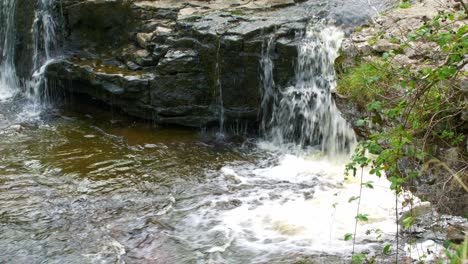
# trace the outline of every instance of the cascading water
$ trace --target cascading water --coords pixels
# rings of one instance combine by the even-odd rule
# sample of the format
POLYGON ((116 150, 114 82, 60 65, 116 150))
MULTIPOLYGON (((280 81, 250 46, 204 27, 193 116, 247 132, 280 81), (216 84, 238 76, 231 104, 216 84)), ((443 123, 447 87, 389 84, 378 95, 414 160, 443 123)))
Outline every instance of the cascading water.
POLYGON ((294 84, 280 91, 275 85, 272 72, 274 66, 271 59, 273 41, 269 42, 261 60, 263 68, 263 95, 262 108, 271 107, 271 116, 265 115, 269 111, 264 111, 262 123, 262 129, 266 131, 266 136, 277 145, 282 145, 294 143, 302 147, 308 145, 315 146, 329 155, 334 156, 342 154, 347 155, 352 151, 356 141, 355 135, 351 128, 341 116, 331 96, 331 92, 336 86, 334 67, 334 61, 338 56, 337 52, 343 38, 343 33, 335 27, 329 26, 319 26, 310 24, 307 29, 305 35, 299 44, 297 65, 294 84))
POLYGON ((48 83, 45 72, 49 64, 55 61, 57 48, 56 25, 52 12, 55 0, 38 0, 35 12, 35 18, 33 23, 32 32, 34 43, 34 50, 32 59, 33 71, 27 90, 27 95, 31 103, 27 110, 29 114, 35 115, 40 112, 45 105, 48 99, 48 83))
POLYGON ((18 79, 16 74, 16 70, 14 62, 15 50, 15 42, 16 38, 15 31, 15 18, 16 0, 2 0, 0 3, 0 22, 2 26, 0 28, 0 37, 1 59, 0 70, 0 102, 11 97, 18 91, 18 79))
MULTIPOLYGON (((10 101, 0 103, 0 204, 0 262, 40 263, 214 263, 293 263, 308 260, 315 263, 345 263, 354 249, 351 241, 345 241, 344 235, 355 230, 356 196, 361 196, 360 213, 368 216, 369 221, 358 223, 355 253, 381 252, 385 244, 392 244, 395 230, 395 198, 385 178, 375 178, 364 172, 363 180, 374 187, 360 193, 362 183, 354 178, 344 179, 342 165, 323 157, 347 156, 354 145, 355 137, 335 106, 330 93, 335 87, 333 64, 342 36, 338 28, 310 25, 299 46, 296 74, 290 87, 279 87, 274 83, 275 36, 270 37, 265 43, 261 60, 263 71, 261 128, 268 140, 259 142, 256 147, 222 148, 201 141, 192 131, 154 130, 133 120, 110 122, 115 116, 99 116, 101 105, 84 111, 82 105, 77 106, 79 114, 73 111, 45 120, 46 125, 30 129, 19 120, 1 120, 17 114, 10 111, 10 101), (321 151, 304 151, 309 145, 321 151)), ((55 3, 51 0, 36 0, 34 23, 31 32, 33 36, 33 68, 27 92, 31 113, 37 113, 43 107, 47 81, 44 74, 48 65, 58 54, 52 11, 55 3)), ((19 88, 14 64, 15 42, 15 0, 0 0, 1 40, 0 98, 14 95, 19 88)), ((217 107, 221 137, 225 129, 221 76, 223 57, 218 43, 216 71, 217 107)), ((234 130, 241 133, 247 129, 239 123, 234 130)))
MULTIPOLYGON (((350 203, 349 198, 359 195, 361 183, 354 178, 344 179, 344 158, 348 158, 356 142, 354 132, 341 116, 332 99, 331 92, 335 87, 335 77, 333 65, 343 35, 337 28, 310 25, 298 47, 299 53, 294 85, 280 91, 274 81, 274 63, 275 37, 271 36, 265 43, 261 60, 263 84, 261 90, 263 95, 261 116, 263 120, 261 130, 265 132, 268 140, 258 142, 260 161, 228 164, 221 169, 221 173, 207 176, 207 183, 194 193, 204 193, 195 199, 196 204, 186 205, 184 200, 175 204, 172 217, 180 220, 173 235, 197 252, 197 263, 286 263, 298 256, 336 255, 339 260, 350 255, 353 249, 353 244, 343 239, 344 234, 354 231, 355 203, 350 203), (309 144, 313 151, 303 151, 309 144)), ((385 179, 373 179, 368 173, 364 173, 364 181, 373 181, 374 188, 363 193, 365 200, 361 201, 360 212, 372 218, 369 222, 359 224, 356 240, 356 251, 381 251, 381 240, 390 241, 395 230, 393 215, 394 198, 385 179), (378 230, 367 234, 362 230, 378 230)), ((169 215, 167 221, 173 221, 169 215)))
POLYGON ((273 106, 277 100, 277 94, 275 90, 275 82, 273 76, 273 62, 271 58, 273 52, 275 47, 275 36, 273 35, 268 38, 268 40, 263 44, 262 51, 262 56, 260 62, 260 64, 263 70, 261 76, 262 84, 261 89, 262 99, 260 107, 261 112, 260 113, 261 120, 262 120, 260 128, 261 133, 266 134, 268 130, 268 126, 272 123, 271 117, 269 114, 271 111, 273 106))
POLYGON ((16 94, 21 90, 25 91, 24 95, 28 100, 23 106, 23 111, 17 115, 19 120, 35 118, 39 115, 44 106, 48 98, 47 91, 47 80, 45 73, 48 65, 53 62, 56 55, 57 48, 56 25, 52 12, 55 5, 55 0, 37 0, 35 7, 34 17, 31 32, 33 43, 33 48, 31 60, 32 69, 30 77, 20 83, 17 75, 15 63, 16 43, 16 34, 15 15, 18 13, 16 0, 1 0, 0 20, 4 26, 0 27, 0 31, 1 41, 0 45, 2 54, 0 68, 0 100, 4 100, 11 97, 16 94), (21 83, 24 85, 22 88, 21 83))

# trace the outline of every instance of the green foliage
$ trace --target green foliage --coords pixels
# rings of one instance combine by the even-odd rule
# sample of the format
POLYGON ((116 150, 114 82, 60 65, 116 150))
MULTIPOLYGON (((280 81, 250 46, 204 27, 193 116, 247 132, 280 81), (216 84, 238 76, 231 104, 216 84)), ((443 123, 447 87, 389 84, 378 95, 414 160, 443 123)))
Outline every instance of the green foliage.
POLYGON ((353 238, 353 234, 349 233, 346 233, 344 236, 344 240, 347 241, 351 240, 353 238))
MULTIPOLYGON (((346 166, 346 176, 356 176, 357 171, 365 167, 370 167, 370 173, 379 177, 386 173, 391 184, 390 188, 398 195, 407 183, 420 175, 417 167, 421 168, 425 162, 431 159, 431 149, 425 147, 426 143, 441 144, 445 147, 461 147, 465 141, 467 125, 461 119, 461 113, 468 108, 468 104, 457 80, 464 73, 460 71, 468 62, 468 26, 464 25, 454 28, 454 21, 466 15, 460 14, 440 14, 407 36, 409 40, 436 44, 439 48, 434 50, 437 61, 428 63, 429 67, 421 67, 417 71, 398 64, 392 60, 396 53, 392 51, 383 54, 382 59, 360 63, 354 68, 345 70, 339 81, 338 91, 358 103, 362 108, 367 107, 369 115, 365 118, 356 122, 356 126, 367 126, 378 125, 368 139, 359 143, 351 160, 346 166), (402 163, 411 164, 411 166, 401 165, 402 163), (370 159, 369 153, 375 155, 370 159)), ((466 240, 464 246, 447 248, 446 257, 452 261, 448 263, 459 263, 463 252, 466 259, 466 240)), ((413 225, 416 215, 407 215, 401 222, 403 229, 407 230, 413 225)), ((366 257, 358 254, 352 258, 354 263, 361 263, 366 257)), ((356 221, 368 221, 368 216, 357 213, 356 221)), ((372 182, 361 182, 361 186, 372 188, 372 182)), ((383 250, 383 254, 388 254, 391 245, 386 245, 383 250)), ((409 5, 408 1, 401 4, 409 5)), ((375 41, 381 36, 376 35, 375 41)), ((408 44, 403 43, 402 47, 408 44)))
POLYGON ((354 32, 361 32, 363 29, 364 28, 359 26, 354 28, 354 32))
POLYGON ((387 246, 386 244, 383 250, 383 254, 387 255, 390 249, 391 245, 387 244, 387 246))
POLYGON ((358 214, 355 218, 359 221, 361 221, 365 222, 369 220, 368 217, 368 215, 366 214, 358 214))
POLYGON ((463 122, 459 122, 460 112, 468 107, 467 103, 463 96, 458 93, 454 80, 459 76, 461 68, 468 63, 468 26, 464 25, 456 29, 441 21, 451 21, 456 19, 455 14, 440 14, 407 37, 412 41, 422 41, 436 43, 440 48, 440 56, 445 57, 445 63, 437 67, 427 68, 422 68, 418 71, 411 71, 394 63, 390 59, 392 52, 384 54, 384 61, 372 63, 365 62, 346 72, 340 80, 339 92, 349 96, 359 103, 367 105, 370 116, 362 120, 357 121, 356 125, 362 126, 371 124, 378 117, 386 123, 386 128, 372 134, 369 139, 360 143, 356 150, 351 162, 346 166, 346 174, 355 176, 357 169, 367 166, 371 167, 370 173, 380 176, 387 171, 391 185, 391 189, 399 193, 402 187, 408 180, 417 176, 417 171, 404 171, 397 164, 403 159, 412 160, 416 163, 424 162, 426 156, 431 154, 422 148, 424 140, 439 140, 451 147, 464 142, 465 136, 463 122), (371 161, 366 155, 367 151, 378 156, 371 161), (389 94, 396 95, 390 100, 384 100, 389 94))
POLYGON ((340 77, 339 85, 337 86, 337 90, 339 93, 349 97, 354 101, 361 105, 366 105, 368 102, 381 99, 392 90, 393 85, 397 84, 397 81, 392 74, 381 69, 387 68, 387 63, 380 61, 375 61, 371 62, 363 62, 355 67, 346 70, 340 77))
POLYGON ((410 3, 406 1, 402 1, 398 6, 399 8, 406 9, 411 7, 411 4, 410 3))
POLYGON ((376 44, 378 39, 381 39, 383 36, 383 32, 378 32, 378 33, 374 35, 370 38, 369 38, 367 42, 368 42, 368 44, 372 46, 376 44))
POLYGON ((374 182, 371 181, 366 182, 362 183, 362 186, 365 186, 366 188, 373 189, 374 188, 372 183, 374 182))
POLYGON ((347 201, 350 203, 354 201, 359 199, 361 197, 357 196, 353 196, 347 201))
POLYGON ((445 241, 443 245, 444 245, 444 251, 446 260, 439 259, 438 258, 437 263, 443 264, 441 263, 452 264, 463 264, 467 262, 468 260, 468 235, 460 246, 452 243, 449 241, 445 241))
POLYGON ((411 216, 409 216, 404 219, 403 220, 402 222, 404 230, 408 230, 412 225, 414 221, 414 218, 411 216))
POLYGON ((361 254, 354 254, 351 259, 354 264, 359 264, 366 260, 366 258, 365 254, 359 253, 361 254))

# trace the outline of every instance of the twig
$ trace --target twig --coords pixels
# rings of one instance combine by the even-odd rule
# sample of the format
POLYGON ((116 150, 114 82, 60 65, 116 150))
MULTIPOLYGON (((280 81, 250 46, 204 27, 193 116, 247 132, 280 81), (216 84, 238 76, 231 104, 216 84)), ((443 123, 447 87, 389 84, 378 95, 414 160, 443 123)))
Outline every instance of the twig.
POLYGON ((465 4, 463 0, 459 0, 459 1, 464 9, 465 11, 465 13, 468 17, 468 8, 466 4, 465 4))
POLYGON ((395 216, 397 225, 396 226, 396 256, 395 258, 396 264, 398 264, 399 248, 399 229, 398 212, 398 185, 397 188, 395 191, 395 216))
POLYGON ((353 242, 352 255, 354 255, 356 239, 357 229, 359 210, 360 212, 360 206, 362 198, 362 192, 363 174, 364 168, 365 167, 361 166, 361 172, 360 183, 359 198, 358 203, 356 216, 355 221, 354 233, 353 238, 353 242))

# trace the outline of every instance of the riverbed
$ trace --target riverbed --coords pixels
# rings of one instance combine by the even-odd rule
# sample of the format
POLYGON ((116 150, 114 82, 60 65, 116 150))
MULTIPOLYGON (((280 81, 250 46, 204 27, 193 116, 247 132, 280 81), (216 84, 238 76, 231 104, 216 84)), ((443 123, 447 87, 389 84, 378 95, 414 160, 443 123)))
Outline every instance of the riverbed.
MULTIPOLYGON (((85 105, 68 102, 65 107, 51 107, 36 114, 25 114, 24 100, 16 98, 1 101, 0 160, 0 259, 6 263, 293 263, 307 259, 316 259, 331 263, 341 263, 350 256, 353 242, 344 240, 344 234, 353 232, 356 203, 349 199, 359 193, 359 182, 354 178, 344 179, 344 160, 331 159, 319 151, 312 149, 295 149, 279 147, 256 136, 242 136, 243 140, 216 141, 216 133, 178 128, 158 127, 151 123, 131 119, 98 103, 85 105)), ((368 197, 361 206, 362 212, 369 214, 369 222, 358 225, 356 252, 375 252, 391 241, 396 229, 393 217, 393 195, 389 192, 386 180, 375 178, 373 182, 374 188, 365 191, 363 195, 368 197)))

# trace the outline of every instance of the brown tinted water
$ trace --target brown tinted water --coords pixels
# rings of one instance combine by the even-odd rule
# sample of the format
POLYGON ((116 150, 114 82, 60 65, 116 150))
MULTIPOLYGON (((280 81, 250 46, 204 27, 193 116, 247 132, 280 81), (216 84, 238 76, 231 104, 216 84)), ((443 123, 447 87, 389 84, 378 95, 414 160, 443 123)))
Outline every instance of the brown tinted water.
MULTIPOLYGON (((133 120, 100 105, 67 104, 65 108, 50 109, 39 115, 24 115, 23 102, 7 101, 0 104, 0 263, 158 263, 169 264, 202 263, 294 263, 308 259, 317 263, 343 263, 343 257, 349 257, 352 244, 342 239, 344 233, 352 229, 354 208, 347 200, 359 190, 359 183, 343 183, 342 164, 331 163, 319 152, 310 151, 295 153, 265 141, 254 144, 237 144, 212 140, 217 135, 179 128, 155 127, 149 123, 133 120)), ((381 197, 377 204, 362 205, 363 210, 372 210, 377 217, 367 229, 373 228, 375 224, 387 233, 378 239, 362 234, 357 240, 359 250, 381 250, 383 240, 391 239, 394 223, 389 216, 393 208, 374 209, 381 206, 385 187, 385 181, 382 186, 375 182, 375 196, 381 197)))
POLYGON ((176 201, 204 193, 192 193, 193 187, 204 181, 210 171, 216 171, 226 163, 236 161, 246 161, 251 158, 238 147, 222 144, 207 142, 201 132, 176 128, 156 128, 150 124, 130 119, 97 106, 73 107, 53 111, 36 120, 16 120, 20 109, 15 102, 1 102, 0 110, 0 263, 115 263, 121 261, 148 263, 181 263, 193 261, 193 254, 180 254, 176 252, 187 250, 175 241, 169 242, 164 232, 173 228, 172 224, 158 219, 176 201), (156 248, 152 243, 160 244, 156 248))

